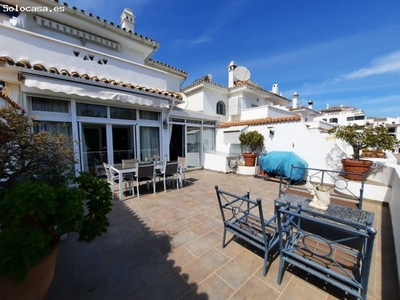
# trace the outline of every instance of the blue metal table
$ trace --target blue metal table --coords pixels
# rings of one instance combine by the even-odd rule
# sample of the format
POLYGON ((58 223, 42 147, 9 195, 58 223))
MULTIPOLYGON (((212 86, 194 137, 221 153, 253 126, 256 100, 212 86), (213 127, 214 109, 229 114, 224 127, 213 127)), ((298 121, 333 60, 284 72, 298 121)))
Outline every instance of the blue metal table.
POLYGON ((306 197, 290 194, 282 194, 275 202, 275 206, 278 222, 280 259, 278 279, 278 284, 281 283, 287 264, 293 265, 358 298, 365 300, 367 296, 368 283, 371 264, 374 240, 377 232, 372 226, 374 219, 374 213, 331 203, 326 211, 316 209, 308 206, 312 199, 306 197))

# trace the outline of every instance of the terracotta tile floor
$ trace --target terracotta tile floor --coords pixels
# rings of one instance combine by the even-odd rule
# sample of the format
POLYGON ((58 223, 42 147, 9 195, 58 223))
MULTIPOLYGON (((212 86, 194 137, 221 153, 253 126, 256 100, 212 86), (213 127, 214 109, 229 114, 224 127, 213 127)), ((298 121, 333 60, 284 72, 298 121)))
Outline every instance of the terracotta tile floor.
MULTIPOLYGON (((170 187, 165 194, 161 183, 157 184, 157 195, 143 187, 140 198, 128 197, 122 202, 116 200, 112 211, 109 216, 111 222, 107 233, 88 244, 77 242, 72 234, 60 244, 56 272, 47 300, 74 299, 197 299, 201 300, 210 299, 281 299, 352 299, 339 290, 327 285, 307 274, 294 269, 285 272, 281 286, 277 284, 277 272, 279 261, 274 254, 270 257, 272 264, 266 277, 262 277, 263 254, 255 252, 237 242, 232 242, 222 250, 222 223, 213 185, 218 184, 221 189, 241 194, 248 189, 251 193, 251 198, 262 198, 265 215, 273 212, 273 201, 277 196, 279 183, 275 180, 265 181, 260 178, 199 170, 186 173, 186 185, 178 191, 170 187)), ((378 230, 373 257, 368 294, 368 299, 399 299, 396 274, 393 241, 388 208, 380 204, 366 201, 363 209, 375 212, 375 226, 378 230)))

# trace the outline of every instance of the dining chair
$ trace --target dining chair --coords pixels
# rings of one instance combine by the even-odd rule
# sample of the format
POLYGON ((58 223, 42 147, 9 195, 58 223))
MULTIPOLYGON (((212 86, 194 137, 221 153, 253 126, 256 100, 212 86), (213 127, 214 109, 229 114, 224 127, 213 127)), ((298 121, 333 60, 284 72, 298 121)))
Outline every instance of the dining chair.
POLYGON ((168 161, 170 162, 165 162, 164 168, 158 173, 156 173, 156 177, 161 178, 162 178, 164 187, 164 192, 166 192, 166 181, 171 178, 175 179, 176 181, 177 189, 179 189, 179 169, 178 171, 179 163, 176 161, 168 161))
POLYGON ((179 171, 180 183, 180 185, 182 188, 185 181, 186 162, 186 158, 184 157, 179 157, 177 158, 179 171))
MULTIPOLYGON (((122 162, 122 167, 125 168, 136 168, 138 163, 138 160, 136 159, 123 159, 122 162)), ((127 175, 131 181, 132 180, 133 182, 135 174, 133 173, 126 173, 126 177, 127 175)))
MULTIPOLYGON (((107 179, 107 181, 111 188, 112 192, 112 198, 114 201, 115 193, 115 184, 119 185, 119 175, 112 171, 112 170, 108 164, 107 163, 103 163, 107 179)), ((133 189, 132 182, 129 178, 123 177, 123 183, 125 183, 125 187, 126 189, 126 184, 129 184, 129 187, 132 191, 133 194, 133 189)))
POLYGON ((151 183, 153 187, 153 193, 155 194, 156 192, 155 187, 156 189, 155 182, 155 166, 153 161, 152 163, 138 164, 137 169, 137 171, 135 175, 136 186, 137 194, 138 199, 139 197, 139 187, 141 182, 151 183))
POLYGON ((123 159, 122 162, 122 166, 123 168, 132 167, 136 167, 136 166, 138 162, 138 160, 136 159, 123 159))

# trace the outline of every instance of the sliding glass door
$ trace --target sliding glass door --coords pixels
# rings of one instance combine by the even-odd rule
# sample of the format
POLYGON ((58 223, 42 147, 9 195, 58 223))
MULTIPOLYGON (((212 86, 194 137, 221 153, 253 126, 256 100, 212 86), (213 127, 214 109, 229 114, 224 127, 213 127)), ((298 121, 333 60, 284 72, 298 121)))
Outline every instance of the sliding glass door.
POLYGON ((81 145, 81 161, 82 171, 88 171, 95 175, 101 170, 103 169, 103 162, 107 162, 107 147, 106 128, 106 124, 97 124, 81 123, 80 137, 81 145))
POLYGON ((187 126, 186 131, 187 152, 186 161, 187 167, 190 168, 200 167, 201 165, 201 127, 193 126, 187 126))
POLYGON ((156 160, 160 159, 160 131, 159 127, 140 126, 140 161, 156 160))
POLYGON ((112 130, 113 152, 113 156, 114 164, 122 163, 122 159, 131 159, 136 158, 135 152, 134 133, 134 126, 130 125, 112 125, 112 130))
POLYGON ((122 125, 91 123, 80 123, 80 137, 81 167, 82 171, 88 171, 94 175, 104 175, 104 168, 103 163, 117 164, 122 163, 122 159, 136 158, 135 143, 135 125, 122 125))

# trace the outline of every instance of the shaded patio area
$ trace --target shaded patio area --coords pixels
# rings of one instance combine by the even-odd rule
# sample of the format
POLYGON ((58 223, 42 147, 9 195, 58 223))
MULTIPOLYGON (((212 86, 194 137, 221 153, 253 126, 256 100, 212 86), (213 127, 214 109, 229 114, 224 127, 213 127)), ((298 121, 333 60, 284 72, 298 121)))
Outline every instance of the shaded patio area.
MULTIPOLYGON (((277 285, 277 274, 279 263, 277 256, 278 249, 272 251, 270 258, 272 264, 266 277, 262 277, 263 254, 240 241, 233 241, 222 249, 222 224, 214 187, 216 183, 220 188, 234 193, 243 194, 246 190, 250 190, 252 199, 261 198, 265 215, 271 215, 273 211, 273 201, 278 195, 278 181, 265 181, 260 178, 200 170, 186 173, 186 184, 180 191, 170 187, 163 193, 162 183, 157 183, 157 195, 143 186, 140 198, 128 197, 122 202, 116 200, 110 216, 110 225, 107 233, 88 244, 77 242, 74 235, 61 242, 55 276, 47 300, 70 299, 202 299, 264 299, 353 299, 341 291, 330 286, 308 274, 289 267, 285 273, 281 285, 277 285)), ((368 299, 399 299, 392 232, 388 207, 375 202, 364 201, 364 210, 376 212, 374 226, 378 231, 375 243, 368 292, 368 299)))

